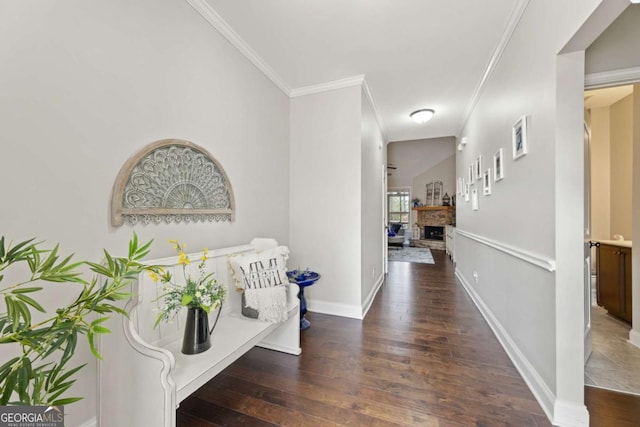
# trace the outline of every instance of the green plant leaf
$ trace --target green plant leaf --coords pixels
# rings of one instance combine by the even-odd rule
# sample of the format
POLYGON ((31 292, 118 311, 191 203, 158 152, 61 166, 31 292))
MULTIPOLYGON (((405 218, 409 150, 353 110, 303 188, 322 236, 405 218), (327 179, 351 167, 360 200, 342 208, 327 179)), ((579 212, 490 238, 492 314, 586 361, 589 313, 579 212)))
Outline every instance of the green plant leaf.
MULTIPOLYGON (((6 254, 5 261, 11 262, 18 261, 24 259, 25 253, 29 251, 29 248, 23 249, 23 248, 31 243, 35 239, 33 238, 24 241, 19 243, 13 247, 10 247, 6 254)), ((38 245, 37 244, 31 245, 33 246, 38 245)))
POLYGON ((187 305, 193 300, 193 297, 194 296, 185 294, 185 295, 182 296, 181 302, 182 306, 186 306, 187 305))
POLYGON ((90 330, 87 334, 88 339, 90 347, 90 349, 94 356, 98 359, 103 360, 102 356, 99 353, 96 347, 94 339, 95 338, 94 334, 92 330, 90 330))
POLYGON ((44 289, 41 287, 30 287, 28 288, 16 288, 11 291, 11 293, 16 294, 21 294, 34 292, 44 289))
POLYGON ((44 313, 46 312, 44 308, 37 302, 33 299, 25 295, 19 294, 20 295, 15 295, 15 298, 20 300, 27 304, 31 305, 33 307, 37 310, 44 313))
POLYGON ((2 388, 2 394, 0 397, 0 405, 7 405, 15 388, 17 380, 17 370, 15 370, 10 372, 6 378, 2 388))
POLYGON ((80 397, 73 397, 71 398, 67 398, 56 400, 52 402, 49 403, 50 406, 62 406, 71 404, 81 400, 83 399, 80 397))

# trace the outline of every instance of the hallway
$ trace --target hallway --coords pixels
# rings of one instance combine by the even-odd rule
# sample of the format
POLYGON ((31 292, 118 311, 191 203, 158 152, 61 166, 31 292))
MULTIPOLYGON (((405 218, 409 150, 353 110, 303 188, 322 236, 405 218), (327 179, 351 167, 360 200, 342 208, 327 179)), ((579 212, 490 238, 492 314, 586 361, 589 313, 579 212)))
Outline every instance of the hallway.
MULTIPOLYGON (((454 280, 454 266, 442 251, 433 251, 436 265, 398 262, 390 263, 388 278, 364 321, 311 313, 307 315, 313 326, 302 333, 302 355, 297 357, 258 348, 253 349, 182 403, 178 411, 178 426, 270 426, 277 425, 300 426, 508 426, 551 426, 544 413, 463 288, 454 280)), ((608 426, 597 422, 592 419, 592 426, 608 426)))

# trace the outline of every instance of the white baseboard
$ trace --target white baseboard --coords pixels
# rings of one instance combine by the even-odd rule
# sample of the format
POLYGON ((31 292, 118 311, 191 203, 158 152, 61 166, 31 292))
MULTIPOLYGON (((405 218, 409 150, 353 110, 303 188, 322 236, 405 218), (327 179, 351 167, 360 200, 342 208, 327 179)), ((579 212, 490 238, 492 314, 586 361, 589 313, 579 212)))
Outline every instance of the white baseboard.
POLYGON ((381 287, 384 282, 384 276, 385 275, 381 274, 376 281, 372 289, 365 299, 363 303, 362 312, 362 318, 364 319, 370 308, 377 294, 381 287))
POLYGON ((384 275, 381 274, 376 281, 372 289, 363 302, 362 306, 337 303, 324 301, 315 299, 311 300, 307 299, 307 307, 309 311, 319 313, 351 318, 363 320, 371 305, 376 295, 384 282, 384 275))
POLYGON ((556 401, 555 396, 533 366, 527 359, 489 308, 473 288, 470 283, 456 267, 456 276, 463 286, 489 325, 498 340, 535 397, 547 416, 549 420, 554 419, 553 415, 556 401))
POLYGON ((81 424, 79 427, 97 427, 97 419, 98 418, 94 417, 90 419, 81 424))
POLYGON ((633 345, 639 348, 640 348, 640 332, 634 329, 631 329, 629 333, 629 342, 633 345))
POLYGON ((323 301, 315 299, 311 301, 307 298, 307 307, 308 311, 325 314, 358 319, 363 319, 362 311, 362 307, 357 305, 351 305, 332 302, 323 301))
POLYGON ((575 403, 556 400, 554 407, 554 413, 553 426, 571 427, 589 427, 589 415, 585 405, 575 404, 575 403))

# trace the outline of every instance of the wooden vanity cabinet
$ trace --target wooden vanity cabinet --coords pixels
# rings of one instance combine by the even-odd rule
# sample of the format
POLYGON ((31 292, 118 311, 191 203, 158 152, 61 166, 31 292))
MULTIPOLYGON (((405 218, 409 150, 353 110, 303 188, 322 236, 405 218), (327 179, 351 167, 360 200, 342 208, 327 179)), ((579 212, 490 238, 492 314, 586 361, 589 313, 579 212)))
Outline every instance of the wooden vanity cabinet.
POLYGON ((632 322, 632 301, 631 248, 622 247, 605 244, 601 244, 597 252, 597 272, 598 276, 597 285, 597 303, 604 308, 612 315, 628 322, 632 322))

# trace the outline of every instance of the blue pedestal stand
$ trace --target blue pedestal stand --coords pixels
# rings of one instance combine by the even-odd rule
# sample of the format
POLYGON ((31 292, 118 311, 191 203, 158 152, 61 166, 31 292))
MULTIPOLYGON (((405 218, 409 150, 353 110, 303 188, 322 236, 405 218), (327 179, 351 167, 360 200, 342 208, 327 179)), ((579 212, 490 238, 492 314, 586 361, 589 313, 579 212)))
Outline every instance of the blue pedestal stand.
POLYGON ((300 330, 304 330, 309 328, 311 324, 305 317, 307 309, 306 299, 304 293, 305 288, 314 284, 320 277, 318 273, 309 271, 302 273, 294 271, 286 272, 290 282, 295 283, 299 286, 299 292, 298 296, 300 300, 300 330))

